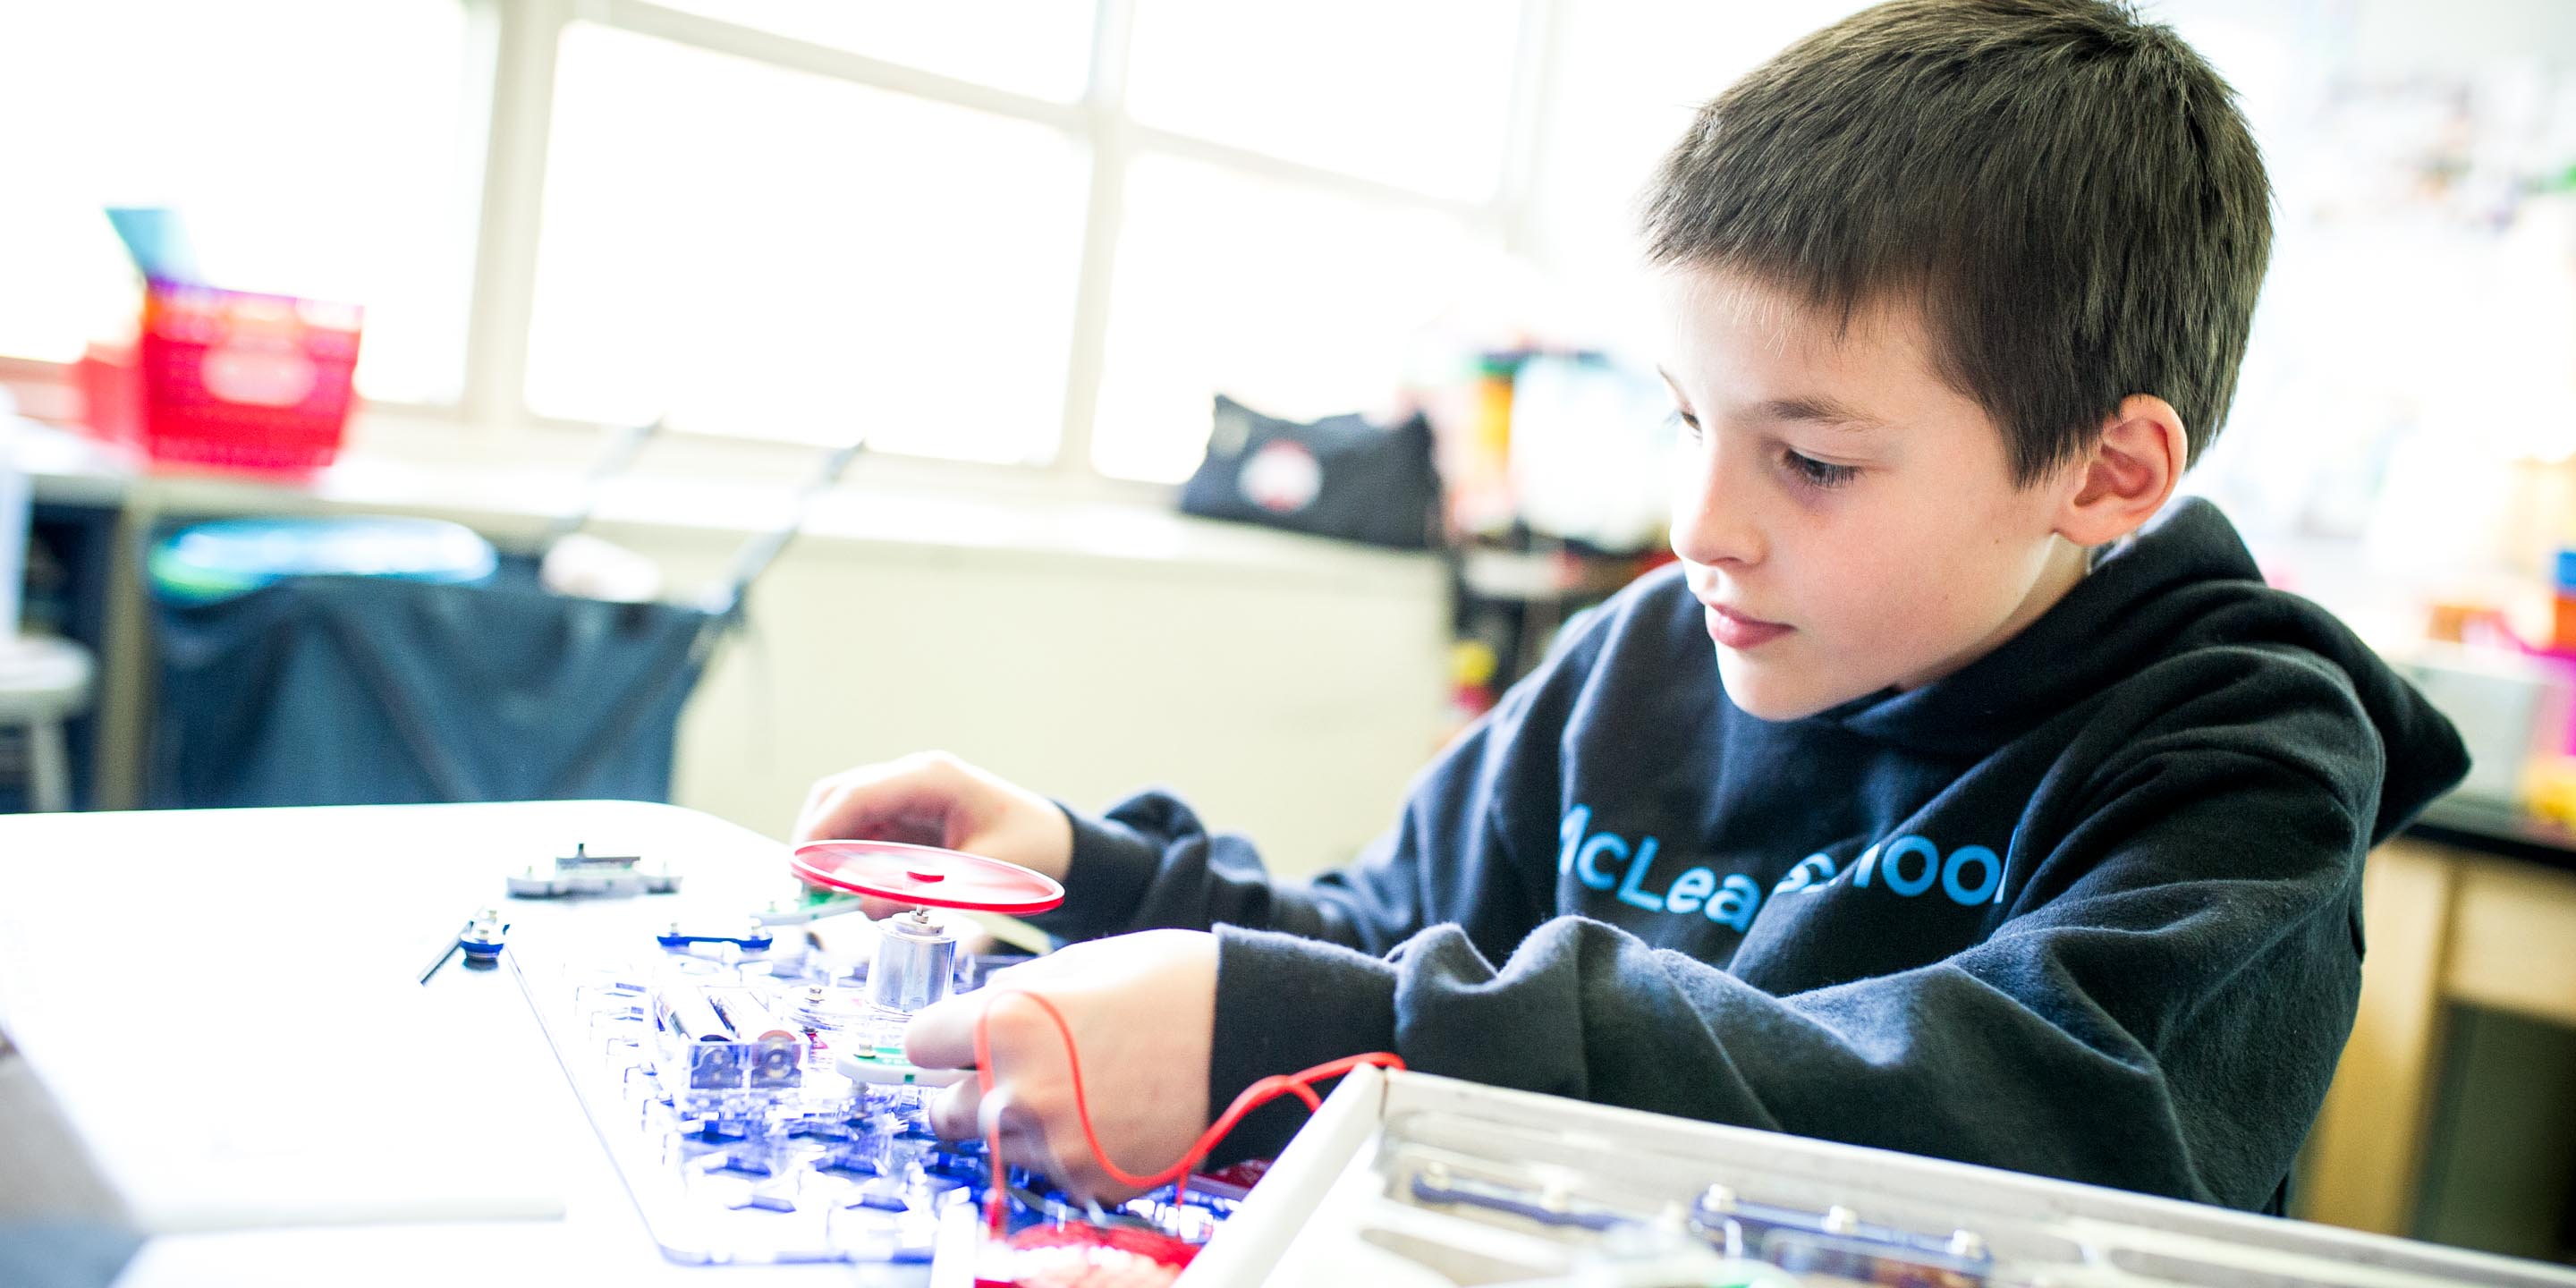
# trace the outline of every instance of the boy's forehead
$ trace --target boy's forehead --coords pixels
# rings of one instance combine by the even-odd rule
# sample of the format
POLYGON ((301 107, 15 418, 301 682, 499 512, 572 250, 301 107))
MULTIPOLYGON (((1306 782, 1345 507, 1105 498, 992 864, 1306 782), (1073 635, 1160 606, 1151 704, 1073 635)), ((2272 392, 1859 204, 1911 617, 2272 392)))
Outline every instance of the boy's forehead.
POLYGON ((1847 373, 1872 377, 1874 382, 1898 375, 1937 380, 1919 309, 1899 300, 1880 298, 1846 312, 1817 304, 1802 294, 1742 272, 1706 265, 1683 265, 1664 268, 1659 285, 1667 336, 1663 367, 1675 375, 1701 367, 1705 358, 1782 360, 1818 374, 1847 373), (1718 344, 1741 352, 1724 355, 1694 353, 1718 344))

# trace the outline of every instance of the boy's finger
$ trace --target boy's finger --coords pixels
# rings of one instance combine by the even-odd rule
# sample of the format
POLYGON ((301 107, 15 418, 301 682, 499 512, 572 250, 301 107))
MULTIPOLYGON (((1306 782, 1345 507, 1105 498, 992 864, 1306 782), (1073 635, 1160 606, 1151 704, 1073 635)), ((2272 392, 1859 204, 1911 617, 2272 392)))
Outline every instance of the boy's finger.
POLYGON ((997 1088, 991 1097, 983 1096, 974 1082, 968 1081, 942 1089, 925 1103, 925 1119, 935 1133, 946 1140, 991 1139, 997 1126, 1003 1162, 1028 1168, 1056 1177, 1063 1168, 1047 1142, 1043 1125, 1013 1104, 1006 1089, 997 1088))
POLYGON ((966 1068, 975 1065, 974 1028, 990 997, 981 991, 943 1001, 916 1013, 906 1030, 904 1045, 907 1061, 922 1068, 966 1068))
POLYGON ((901 786, 867 770, 853 770, 819 781, 799 819, 795 838, 798 843, 814 840, 851 838, 866 835, 882 822, 881 816, 903 807, 910 797, 901 786))
POLYGON ((822 839, 899 839, 918 843, 936 833, 944 833, 947 815, 957 798, 956 785, 939 764, 909 759, 846 771, 818 781, 812 789, 794 834, 799 842, 822 839))
POLYGON ((835 821, 833 817, 849 788, 852 777, 858 771, 846 771, 817 779, 811 786, 798 814, 790 842, 798 844, 815 839, 827 839, 829 832, 827 825, 835 821))
POLYGON ((980 1099, 973 1122, 967 1124, 978 1137, 998 1140, 1002 1163, 1035 1170, 1060 1183, 1069 1176, 1078 1177, 1088 1184, 1089 1172, 1055 1152, 1048 1133, 1048 1124, 1013 1100, 1006 1084, 980 1099))
POLYGON ((968 1079, 936 1091, 924 1104, 924 1117, 931 1129, 944 1140, 959 1140, 981 1135, 982 1096, 976 1079, 968 1079))

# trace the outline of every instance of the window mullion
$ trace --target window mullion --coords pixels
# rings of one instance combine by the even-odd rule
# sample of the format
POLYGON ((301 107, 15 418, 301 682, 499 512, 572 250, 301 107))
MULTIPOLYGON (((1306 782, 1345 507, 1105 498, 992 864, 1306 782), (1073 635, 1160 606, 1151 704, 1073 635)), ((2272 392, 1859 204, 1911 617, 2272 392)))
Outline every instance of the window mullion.
POLYGON ((1054 465, 1059 474, 1084 479, 1098 477, 1092 459, 1093 429, 1104 364, 1117 247, 1122 224, 1126 176, 1132 143, 1126 112, 1127 58, 1135 0, 1097 0, 1091 73, 1084 104, 1093 156, 1060 435, 1054 465))
POLYGON ((525 423, 525 386, 559 36, 570 18, 570 0, 494 0, 500 23, 492 77, 492 103, 471 310, 463 404, 467 423, 480 429, 525 423))
POLYGON ((614 28, 734 57, 1014 119, 1059 126, 1078 123, 1082 107, 1002 89, 833 46, 643 0, 585 0, 599 12, 585 15, 614 28))

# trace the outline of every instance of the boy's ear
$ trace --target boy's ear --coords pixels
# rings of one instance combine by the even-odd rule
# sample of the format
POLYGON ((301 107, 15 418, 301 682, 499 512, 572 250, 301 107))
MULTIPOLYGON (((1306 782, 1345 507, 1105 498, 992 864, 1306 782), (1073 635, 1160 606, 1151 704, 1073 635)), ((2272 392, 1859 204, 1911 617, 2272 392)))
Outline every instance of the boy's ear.
POLYGON ((2090 451, 2075 464, 2074 488, 2061 511, 2056 531, 2076 545, 2090 547, 2113 541, 2139 528, 2159 511, 2174 492, 2188 462, 2189 442, 2180 416, 2168 402, 2152 395, 2131 395, 2105 421, 2090 451))

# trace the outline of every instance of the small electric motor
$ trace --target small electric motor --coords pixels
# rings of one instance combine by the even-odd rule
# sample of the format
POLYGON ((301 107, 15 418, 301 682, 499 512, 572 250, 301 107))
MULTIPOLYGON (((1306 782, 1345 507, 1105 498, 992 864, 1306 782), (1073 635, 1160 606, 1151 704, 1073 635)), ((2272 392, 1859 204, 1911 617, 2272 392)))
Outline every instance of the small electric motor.
POLYGON ((909 913, 888 917, 876 923, 878 939, 867 979, 867 998, 872 1005, 883 1010, 909 1015, 942 1001, 953 991, 958 941, 943 928, 929 919, 925 911, 917 908, 909 913))
POLYGON ((969 1070, 915 1068, 904 1057, 904 1031, 913 1015, 947 998, 953 990, 958 959, 956 937, 928 917, 925 908, 934 907, 1024 915, 1059 906, 1063 888, 1049 877, 1009 863, 955 851, 879 841, 816 841, 799 846, 791 856, 790 869, 807 886, 909 905, 910 911, 881 918, 865 991, 869 1018, 861 1025, 861 1041, 844 1048, 834 1064, 838 1071, 858 1083, 914 1089, 954 1082, 971 1074, 969 1070))

